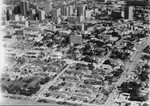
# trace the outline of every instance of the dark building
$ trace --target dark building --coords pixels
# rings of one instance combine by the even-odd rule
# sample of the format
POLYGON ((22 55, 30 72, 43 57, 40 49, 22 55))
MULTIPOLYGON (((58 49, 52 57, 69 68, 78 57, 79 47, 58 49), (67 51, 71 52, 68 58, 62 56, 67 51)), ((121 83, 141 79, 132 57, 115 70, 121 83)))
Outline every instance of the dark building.
POLYGON ((112 11, 111 17, 114 19, 118 19, 123 17, 122 16, 121 11, 112 11))
POLYGON ((27 12, 29 11, 29 3, 26 1, 22 0, 20 3, 21 15, 23 16, 27 16, 27 12))
POLYGON ((9 9, 8 11, 7 9, 6 14, 6 20, 9 21, 10 19, 9 9))
POLYGON ((17 15, 15 14, 21 14, 21 12, 20 5, 16 5, 13 10, 13 14, 17 15))
POLYGON ((127 5, 138 6, 147 6, 149 4, 148 0, 128 0, 127 3, 127 5))
POLYGON ((27 0, 25 3, 25 9, 27 13, 29 10, 29 2, 27 0))
POLYGON ((78 5, 77 8, 77 16, 81 16, 84 15, 85 10, 86 6, 84 5, 78 5))

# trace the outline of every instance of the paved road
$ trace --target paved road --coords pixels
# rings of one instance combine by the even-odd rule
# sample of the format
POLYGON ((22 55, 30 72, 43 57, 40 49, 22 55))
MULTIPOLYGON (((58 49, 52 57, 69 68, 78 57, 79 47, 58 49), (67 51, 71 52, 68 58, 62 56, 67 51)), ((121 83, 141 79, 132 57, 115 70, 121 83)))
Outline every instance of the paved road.
MULTIPOLYGON (((125 67, 126 68, 126 72, 125 70, 124 72, 120 79, 116 85, 115 88, 117 88, 117 86, 119 86, 125 81, 129 78, 126 77, 130 74, 130 72, 134 70, 136 63, 138 63, 138 61, 141 57, 142 53, 142 49, 144 49, 148 44, 149 46, 150 40, 150 35, 147 40, 146 38, 145 41, 142 42, 141 45, 140 44, 136 51, 136 53, 132 56, 133 58, 133 62, 132 63, 128 62, 125 67)), ((113 91, 110 95, 106 102, 105 101, 105 106, 112 106, 114 104, 116 96, 117 96, 117 90, 115 89, 114 91, 113 89, 113 91)))
POLYGON ((68 64, 57 76, 53 79, 53 81, 48 82, 44 87, 43 85, 43 89, 41 89, 40 93, 38 95, 39 98, 42 98, 43 97, 43 93, 47 90, 48 90, 48 88, 52 86, 58 79, 66 70, 69 66, 68 64))

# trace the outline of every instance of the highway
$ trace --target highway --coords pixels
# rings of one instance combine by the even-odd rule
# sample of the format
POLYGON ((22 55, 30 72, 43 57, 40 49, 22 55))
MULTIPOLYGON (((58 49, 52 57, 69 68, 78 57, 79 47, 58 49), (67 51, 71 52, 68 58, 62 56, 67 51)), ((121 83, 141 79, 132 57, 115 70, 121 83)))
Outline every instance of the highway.
POLYGON ((133 71, 136 66, 136 65, 138 62, 138 61, 141 57, 142 53, 142 49, 144 49, 148 44, 149 46, 150 40, 150 35, 147 40, 146 38, 145 41, 142 42, 141 45, 139 45, 136 51, 131 58, 133 57, 133 61, 132 62, 128 62, 125 67, 125 70, 123 74, 119 80, 115 87, 116 89, 112 90, 114 91, 109 95, 109 97, 105 103, 105 106, 112 106, 114 104, 116 96, 117 96, 117 88, 119 86, 125 81, 128 79, 128 75, 129 75, 131 71, 133 71))

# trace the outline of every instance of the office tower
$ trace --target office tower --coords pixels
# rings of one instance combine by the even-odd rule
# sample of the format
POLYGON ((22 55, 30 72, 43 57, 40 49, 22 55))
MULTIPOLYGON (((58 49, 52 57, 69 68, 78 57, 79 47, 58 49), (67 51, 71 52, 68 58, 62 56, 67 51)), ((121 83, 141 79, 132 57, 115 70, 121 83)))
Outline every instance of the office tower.
POLYGON ((86 19, 91 18, 91 10, 85 10, 85 18, 88 18, 86 19))
POLYGON ((61 15, 64 16, 68 16, 68 6, 64 5, 61 7, 61 15))
POLYGON ((41 21, 45 20, 45 11, 43 10, 39 10, 39 20, 41 21))
POLYGON ((14 14, 13 14, 11 9, 7 9, 6 12, 6 17, 7 21, 11 20, 15 20, 15 18, 14 14))
POLYGON ((73 6, 71 5, 69 6, 68 7, 68 15, 71 16, 72 16, 73 12, 73 6))
POLYGON ((25 5, 26 14, 29 15, 28 13, 29 11, 29 2, 27 1, 26 0, 25 5))
POLYGON ((55 8, 57 9, 52 9, 52 16, 55 17, 59 17, 61 14, 61 9, 59 8, 55 8))
POLYGON ((9 21, 10 19, 9 9, 8 11, 7 9, 6 14, 6 20, 9 21))
POLYGON ((124 19, 133 19, 133 6, 126 6, 125 8, 125 12, 123 13, 125 13, 124 17, 126 18, 124 19))
POLYGON ((16 16, 16 14, 21 14, 21 10, 20 5, 16 5, 13 10, 13 12, 16 16))
POLYGON ((26 16, 28 11, 29 11, 29 3, 27 1, 23 0, 20 2, 20 6, 21 14, 22 16, 26 16))
POLYGON ((46 14, 50 13, 50 12, 52 9, 52 2, 53 1, 49 0, 45 2, 45 10, 46 14))
POLYGON ((77 16, 81 16, 84 15, 85 10, 86 6, 84 5, 81 5, 77 6, 77 16))

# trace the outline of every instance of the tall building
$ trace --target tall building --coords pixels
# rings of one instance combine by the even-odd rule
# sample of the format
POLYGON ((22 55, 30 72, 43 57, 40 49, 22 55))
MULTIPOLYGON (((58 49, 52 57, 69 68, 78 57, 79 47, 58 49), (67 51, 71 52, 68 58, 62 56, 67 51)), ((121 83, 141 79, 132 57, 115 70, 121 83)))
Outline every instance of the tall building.
POLYGON ((59 17, 61 14, 61 9, 59 8, 55 8, 57 9, 52 9, 52 16, 55 17, 59 17))
POLYGON ((23 16, 27 16, 27 12, 29 11, 29 2, 28 2, 24 0, 22 0, 20 3, 20 8, 22 17, 23 16))
POLYGON ((21 12, 20 5, 16 5, 13 10, 13 14, 17 15, 15 14, 21 14, 21 12))
POLYGON ((25 3, 25 6, 26 14, 29 10, 29 2, 27 0, 25 3))
POLYGON ((124 15, 125 19, 133 19, 133 6, 127 6, 126 5, 125 10, 124 14, 126 15, 124 15))
POLYGON ((68 7, 68 14, 70 17, 73 13, 73 6, 71 5, 69 6, 68 7))
POLYGON ((85 10, 86 6, 84 5, 78 5, 77 8, 77 16, 81 16, 84 15, 85 10))
POLYGON ((6 12, 6 20, 9 21, 10 19, 10 14, 8 9, 6 12))
POLYGON ((50 12, 52 9, 52 1, 51 0, 47 0, 49 1, 45 2, 45 10, 46 14, 50 13, 50 12))
POLYGON ((64 16, 68 16, 68 10, 69 10, 67 5, 63 5, 61 8, 61 15, 64 16))
POLYGON ((39 20, 41 21, 45 20, 45 11, 43 10, 39 10, 39 20))

